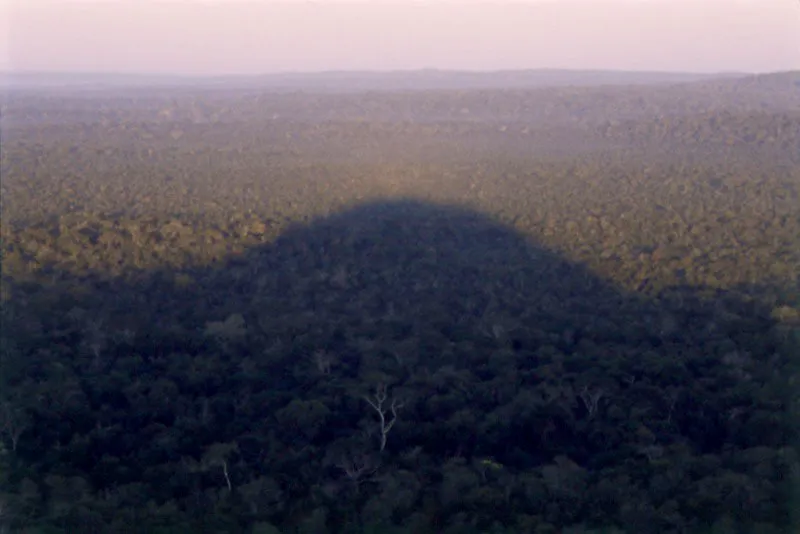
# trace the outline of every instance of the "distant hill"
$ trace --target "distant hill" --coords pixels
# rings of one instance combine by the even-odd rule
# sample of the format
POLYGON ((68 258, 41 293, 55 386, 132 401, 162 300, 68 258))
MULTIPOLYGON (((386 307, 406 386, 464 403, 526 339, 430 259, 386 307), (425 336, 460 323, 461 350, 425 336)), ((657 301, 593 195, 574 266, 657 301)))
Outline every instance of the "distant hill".
POLYGON ((751 75, 738 77, 734 80, 706 80, 699 82, 710 85, 718 85, 735 90, 739 89, 758 90, 785 90, 794 88, 800 91, 800 70, 796 71, 791 71, 751 75))
POLYGON ((407 90, 525 88, 530 87, 616 85, 678 83, 703 81, 736 75, 723 75, 645 72, 545 70, 534 70, 482 72, 431 70, 384 72, 340 72, 275 74, 240 80, 269 87, 292 88, 307 88, 334 90, 407 90))
POLYGON ((247 88, 256 88, 270 90, 300 90, 342 92, 379 90, 481 89, 612 85, 643 85, 700 82, 746 76, 734 73, 703 74, 683 73, 561 70, 553 69, 483 72, 429 70, 377 72, 369 71, 336 71, 312 73, 281 73, 252 76, 189 77, 159 75, 25 72, 21 73, 0 73, 0 86, 17 88, 106 88, 164 86, 185 86, 247 88))
POLYGON ((82 86, 96 88, 108 87, 153 86, 168 86, 198 83, 201 79, 186 77, 162 75, 88 73, 13 72, 0 72, 0 86, 18 88, 54 88, 82 86))

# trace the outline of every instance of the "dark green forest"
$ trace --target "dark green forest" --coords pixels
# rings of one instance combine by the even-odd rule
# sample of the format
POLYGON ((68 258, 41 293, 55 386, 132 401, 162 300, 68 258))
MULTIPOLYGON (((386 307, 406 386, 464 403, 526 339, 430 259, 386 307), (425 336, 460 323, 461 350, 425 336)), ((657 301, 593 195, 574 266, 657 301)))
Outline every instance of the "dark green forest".
POLYGON ((0 330, 0 533, 222 533, 285 534, 569 533, 780 534, 795 532, 800 516, 800 418, 800 95, 796 73, 649 86, 303 93, 204 88, 112 89, 94 92, 8 91, 2 105, 2 302, 0 330))

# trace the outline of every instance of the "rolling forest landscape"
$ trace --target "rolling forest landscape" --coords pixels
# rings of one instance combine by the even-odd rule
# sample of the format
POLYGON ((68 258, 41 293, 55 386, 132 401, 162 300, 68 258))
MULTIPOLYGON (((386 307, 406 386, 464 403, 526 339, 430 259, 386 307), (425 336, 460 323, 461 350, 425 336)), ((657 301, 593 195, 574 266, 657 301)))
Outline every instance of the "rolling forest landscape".
POLYGON ((0 340, 0 533, 505 534, 791 534, 800 522, 800 73, 707 76, 543 71, 472 74, 422 70, 404 75, 360 73, 208 80, 48 79, 46 75, 3 83, 0 166, 2 293, 0 340))

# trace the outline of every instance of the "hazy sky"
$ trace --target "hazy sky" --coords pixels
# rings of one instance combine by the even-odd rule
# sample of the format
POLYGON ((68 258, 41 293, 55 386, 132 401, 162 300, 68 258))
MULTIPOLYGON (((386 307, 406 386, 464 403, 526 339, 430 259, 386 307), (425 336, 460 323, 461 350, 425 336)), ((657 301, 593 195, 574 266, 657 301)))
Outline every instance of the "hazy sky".
POLYGON ((754 72, 800 69, 800 0, 519 0, 515 2, 440 0, 363 0, 357 3, 332 0, 183 0, 0 0, 0 70, 24 70, 203 74, 244 74, 268 72, 355 69, 381 70, 427 68, 459 69, 574 68, 716 72, 732 70, 754 72))

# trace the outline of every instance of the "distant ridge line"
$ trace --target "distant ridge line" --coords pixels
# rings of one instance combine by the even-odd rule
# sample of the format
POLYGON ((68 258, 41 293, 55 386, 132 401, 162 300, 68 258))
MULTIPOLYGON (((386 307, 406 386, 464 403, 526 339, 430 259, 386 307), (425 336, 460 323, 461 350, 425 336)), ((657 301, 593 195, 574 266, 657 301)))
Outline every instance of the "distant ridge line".
POLYGON ((363 70, 296 71, 248 75, 213 75, 205 76, 158 74, 30 71, 0 72, 0 86, 7 88, 106 88, 182 86, 225 88, 251 88, 256 89, 346 91, 378 90, 490 89, 516 89, 555 86, 644 85, 699 82, 740 78, 758 78, 787 75, 792 76, 793 72, 759 73, 727 72, 705 73, 646 71, 550 69, 532 69, 484 71, 429 69, 375 71, 363 70))

